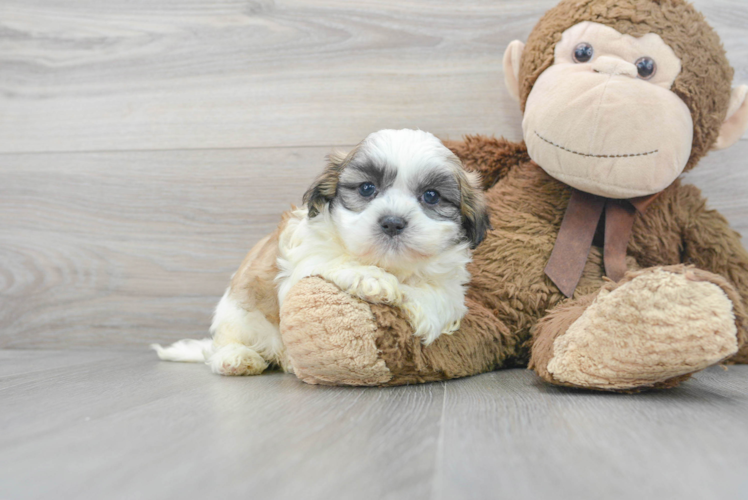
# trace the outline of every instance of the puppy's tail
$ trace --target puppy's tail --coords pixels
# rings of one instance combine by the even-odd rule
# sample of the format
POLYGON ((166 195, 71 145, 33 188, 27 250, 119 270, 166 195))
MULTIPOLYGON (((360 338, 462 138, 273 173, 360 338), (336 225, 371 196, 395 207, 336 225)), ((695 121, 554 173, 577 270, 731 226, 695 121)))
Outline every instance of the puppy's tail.
POLYGON ((204 362, 209 358, 212 353, 212 339, 206 338, 201 340, 191 339, 186 339, 178 341, 164 348, 159 344, 151 344, 150 347, 155 350, 158 356, 162 360, 180 362, 204 362))

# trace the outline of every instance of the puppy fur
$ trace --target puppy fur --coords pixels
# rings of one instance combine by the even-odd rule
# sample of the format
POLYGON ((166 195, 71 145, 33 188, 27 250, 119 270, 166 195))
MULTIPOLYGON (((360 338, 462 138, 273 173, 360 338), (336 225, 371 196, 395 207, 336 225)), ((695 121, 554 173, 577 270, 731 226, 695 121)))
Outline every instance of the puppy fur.
POLYGON ((416 335, 428 345, 439 336, 456 331, 466 311, 464 302, 465 286, 470 278, 466 268, 471 259, 471 251, 484 239, 489 223, 478 176, 463 169, 459 159, 434 136, 425 131, 403 130, 383 130, 370 135, 348 154, 334 153, 329 156, 327 166, 304 196, 305 207, 286 212, 277 230, 258 243, 247 255, 217 307, 211 328, 212 340, 178 342, 168 347, 153 346, 161 359, 176 361, 205 361, 215 373, 227 375, 257 375, 272 364, 291 371, 279 331, 279 311, 288 292, 299 280, 311 276, 321 276, 352 295, 373 303, 389 304, 401 308, 409 319, 416 335))

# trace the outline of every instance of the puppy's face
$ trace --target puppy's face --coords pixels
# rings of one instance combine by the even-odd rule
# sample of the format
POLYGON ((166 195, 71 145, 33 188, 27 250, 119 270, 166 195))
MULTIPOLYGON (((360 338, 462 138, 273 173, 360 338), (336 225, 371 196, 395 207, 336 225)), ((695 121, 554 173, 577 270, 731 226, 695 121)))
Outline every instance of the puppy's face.
POLYGON ((314 217, 327 208, 339 235, 349 252, 363 262, 387 268, 397 267, 436 256, 450 247, 464 242, 475 248, 484 237, 489 223, 477 177, 463 170, 458 158, 430 133, 411 130, 383 130, 370 135, 347 156, 331 155, 328 168, 305 195, 310 217, 314 217))

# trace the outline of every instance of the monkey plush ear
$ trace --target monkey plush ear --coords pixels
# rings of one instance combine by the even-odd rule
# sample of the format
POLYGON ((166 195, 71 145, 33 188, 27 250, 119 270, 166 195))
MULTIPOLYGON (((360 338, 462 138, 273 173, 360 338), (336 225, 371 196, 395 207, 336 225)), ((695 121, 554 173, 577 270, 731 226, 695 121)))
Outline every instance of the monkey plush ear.
POLYGON ((510 43, 505 52, 503 62, 505 81, 506 86, 509 93, 515 101, 519 102, 519 78, 520 62, 525 44, 517 39, 510 43))
POLYGON ((748 86, 744 85, 733 89, 727 116, 721 127, 720 134, 713 147, 715 150, 725 149, 736 143, 742 136, 748 128, 748 86))

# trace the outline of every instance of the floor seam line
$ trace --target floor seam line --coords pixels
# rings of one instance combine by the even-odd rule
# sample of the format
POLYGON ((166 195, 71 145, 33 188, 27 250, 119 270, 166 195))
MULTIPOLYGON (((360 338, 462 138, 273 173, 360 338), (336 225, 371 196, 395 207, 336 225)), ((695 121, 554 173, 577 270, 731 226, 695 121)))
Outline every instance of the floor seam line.
POLYGON ((436 496, 436 487, 440 477, 439 469, 440 469, 442 463, 444 442, 444 433, 446 408, 447 394, 447 382, 442 382, 444 391, 443 396, 441 416, 440 415, 439 431, 437 439, 437 447, 434 462, 434 469, 431 487, 430 499, 435 500, 436 496))

